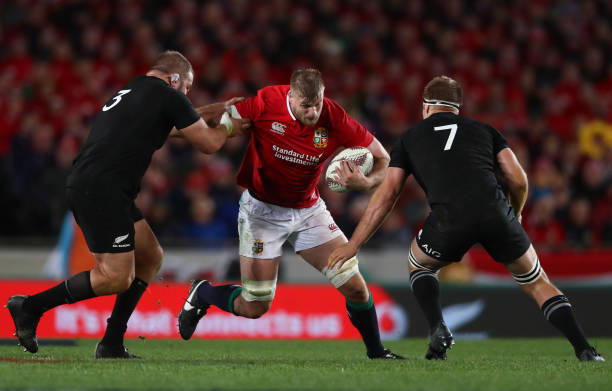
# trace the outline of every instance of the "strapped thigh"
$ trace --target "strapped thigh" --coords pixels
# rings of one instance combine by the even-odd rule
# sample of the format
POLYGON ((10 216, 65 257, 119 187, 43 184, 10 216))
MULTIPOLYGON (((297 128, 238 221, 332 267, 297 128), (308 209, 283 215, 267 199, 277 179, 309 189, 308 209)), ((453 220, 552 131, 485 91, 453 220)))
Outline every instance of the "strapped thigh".
POLYGON ((432 272, 436 274, 439 269, 440 268, 433 268, 423 265, 419 262, 417 260, 413 253, 411 246, 409 249, 409 256, 408 258, 409 262, 414 268, 419 269, 424 269, 432 272))
POLYGON ((524 285, 532 283, 536 281, 540 277, 542 273, 542 269, 540 265, 539 259, 540 258, 536 257, 536 261, 534 265, 530 271, 526 273, 522 274, 516 274, 512 273, 514 280, 520 285, 524 285))
POLYGON ((358 264, 358 260, 356 255, 345 262, 340 268, 332 267, 331 269, 324 267, 321 271, 331 282, 334 286, 334 287, 338 288, 345 284, 349 279, 359 272, 358 264))

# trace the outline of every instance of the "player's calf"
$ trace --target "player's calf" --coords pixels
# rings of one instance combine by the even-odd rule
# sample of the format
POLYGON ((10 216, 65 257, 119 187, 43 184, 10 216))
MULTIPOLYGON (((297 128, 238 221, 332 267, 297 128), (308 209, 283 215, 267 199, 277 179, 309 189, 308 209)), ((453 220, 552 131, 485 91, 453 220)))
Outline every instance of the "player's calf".
POLYGON ((245 300, 241 297, 238 297, 234 305, 234 314, 251 319, 257 319, 264 315, 271 307, 272 301, 261 302, 263 301, 255 301, 249 302, 245 300))

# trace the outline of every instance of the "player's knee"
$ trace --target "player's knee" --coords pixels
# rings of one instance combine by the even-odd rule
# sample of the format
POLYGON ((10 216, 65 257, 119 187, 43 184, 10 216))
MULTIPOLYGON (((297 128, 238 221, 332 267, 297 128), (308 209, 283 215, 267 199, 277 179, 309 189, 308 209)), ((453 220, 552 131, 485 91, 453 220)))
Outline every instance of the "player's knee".
POLYGON ((130 286, 135 278, 135 274, 134 270, 106 270, 104 276, 106 281, 106 285, 111 292, 118 293, 126 291, 130 286))
POLYGON ((115 288, 114 290, 119 293, 122 292, 126 291, 131 285, 134 280, 135 276, 135 272, 130 272, 132 273, 127 273, 120 275, 118 275, 114 281, 115 281, 115 288))
MULTIPOLYGON (((355 256, 348 260, 339 268, 334 267, 330 269, 326 267, 321 271, 330 281, 334 286, 342 291, 341 287, 345 286, 348 282, 352 280, 354 276, 359 274, 358 261, 357 257, 355 256)), ((363 280, 360 277, 359 280, 363 280)))
POLYGON ((158 243, 152 250, 152 254, 150 259, 150 263, 152 271, 156 274, 158 273, 161 268, 163 259, 164 252, 162 247, 158 243))

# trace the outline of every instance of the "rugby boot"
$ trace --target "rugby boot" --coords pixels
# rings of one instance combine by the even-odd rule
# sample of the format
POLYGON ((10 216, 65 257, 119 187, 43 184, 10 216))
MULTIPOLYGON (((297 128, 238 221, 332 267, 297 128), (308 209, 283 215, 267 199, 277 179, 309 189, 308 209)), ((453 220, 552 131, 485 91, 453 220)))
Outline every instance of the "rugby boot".
POLYGON ((446 360, 447 356, 446 351, 452 348, 454 341, 452 334, 444 322, 440 322, 434 330, 431 335, 428 350, 426 354, 425 358, 429 360, 446 360))
POLYGON ((398 360, 402 360, 406 358, 402 356, 394 353, 390 350, 389 349, 385 349, 381 354, 373 356, 368 355, 369 360, 370 359, 385 359, 398 360))
POLYGON ((104 345, 99 342, 96 346, 94 358, 99 359, 140 359, 140 357, 129 352, 129 350, 122 345, 104 345))
POLYGON ((13 295, 8 301, 5 307, 9 310, 15 326, 16 331, 15 335, 18 337, 19 345, 24 347, 24 351, 28 351, 35 354, 38 350, 38 341, 36 335, 36 331, 41 315, 32 314, 23 309, 23 303, 28 296, 24 295, 13 295))
POLYGON ((589 348, 582 350, 577 356, 579 360, 585 362, 589 361, 600 362, 605 362, 605 359, 596 351, 594 347, 589 347, 589 348))
POLYGON ((207 310, 210 306, 208 303, 202 302, 198 296, 197 291, 202 284, 210 285, 209 281, 196 279, 192 283, 188 292, 188 296, 183 307, 178 315, 178 326, 181 337, 185 340, 189 340, 195 331, 199 320, 205 315, 207 310))

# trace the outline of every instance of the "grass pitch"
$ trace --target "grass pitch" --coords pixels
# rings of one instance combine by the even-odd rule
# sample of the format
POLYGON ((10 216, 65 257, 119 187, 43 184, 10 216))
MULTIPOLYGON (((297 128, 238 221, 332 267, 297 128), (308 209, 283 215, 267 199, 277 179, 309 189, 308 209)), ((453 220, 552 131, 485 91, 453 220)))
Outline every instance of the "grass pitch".
POLYGON ((292 341, 158 340, 129 340, 126 345, 134 353, 142 356, 143 360, 93 360, 93 351, 97 340, 79 340, 76 347, 41 346, 37 355, 25 354, 16 346, 0 346, 0 389, 137 390, 457 390, 589 390, 612 390, 612 339, 595 339, 591 341, 609 361, 605 363, 581 363, 576 359, 570 346, 564 339, 550 339, 496 339, 481 341, 458 341, 445 362, 431 362, 424 359, 427 341, 421 338, 387 342, 386 346, 408 358, 403 361, 371 361, 366 359, 363 344, 358 341, 292 341))

